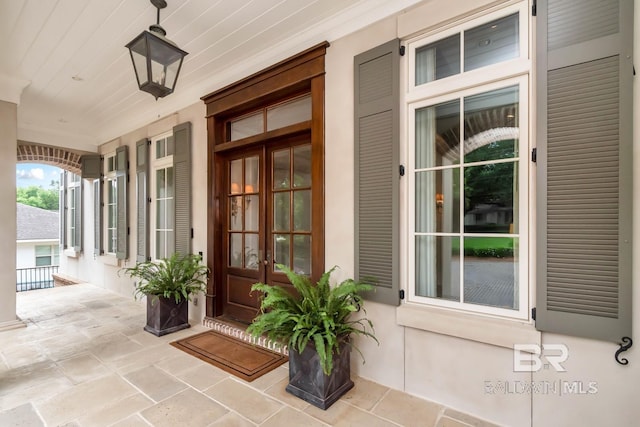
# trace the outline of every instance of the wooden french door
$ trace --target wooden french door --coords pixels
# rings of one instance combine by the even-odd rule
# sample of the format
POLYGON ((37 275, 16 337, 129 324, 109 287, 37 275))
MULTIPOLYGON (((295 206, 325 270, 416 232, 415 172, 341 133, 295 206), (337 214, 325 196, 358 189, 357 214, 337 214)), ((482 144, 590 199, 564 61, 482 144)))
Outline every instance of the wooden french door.
POLYGON ((223 184, 225 199, 220 210, 223 221, 223 260, 222 264, 223 296, 222 315, 248 324, 256 315, 259 308, 259 294, 249 292, 253 283, 260 282, 290 286, 286 277, 276 265, 282 264, 298 272, 312 275, 312 180, 311 143, 309 137, 299 136, 266 143, 256 148, 244 149, 225 155, 223 184))

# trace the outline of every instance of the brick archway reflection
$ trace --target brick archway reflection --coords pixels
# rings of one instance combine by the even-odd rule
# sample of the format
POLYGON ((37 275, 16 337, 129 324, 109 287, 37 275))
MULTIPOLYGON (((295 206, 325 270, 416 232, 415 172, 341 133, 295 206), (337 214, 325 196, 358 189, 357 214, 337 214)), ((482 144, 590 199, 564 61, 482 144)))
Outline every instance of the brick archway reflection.
POLYGON ((39 163, 46 164, 58 167, 76 174, 80 174, 81 170, 81 158, 84 152, 74 151, 62 148, 23 142, 19 141, 17 147, 17 163, 39 163))

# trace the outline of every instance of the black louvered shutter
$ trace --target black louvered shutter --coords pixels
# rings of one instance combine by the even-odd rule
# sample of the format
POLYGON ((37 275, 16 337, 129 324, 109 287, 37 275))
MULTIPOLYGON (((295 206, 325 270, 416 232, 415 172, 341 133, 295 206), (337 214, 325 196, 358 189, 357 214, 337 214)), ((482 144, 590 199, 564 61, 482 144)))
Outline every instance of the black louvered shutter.
POLYGON ((355 97, 354 101, 355 121, 355 278, 374 285, 376 291, 366 294, 367 298, 381 303, 399 305, 399 246, 398 242, 399 198, 399 78, 400 42, 396 39, 356 56, 354 60, 355 97))
POLYGON ((128 236, 129 238, 128 221, 127 193, 128 187, 128 146, 121 146, 116 149, 116 156, 115 161, 116 165, 116 201, 117 205, 116 220, 116 258, 121 259, 128 259, 128 236))
POLYGON ((632 65, 633 2, 625 0, 552 0, 538 2, 537 31, 538 36, 537 73, 538 163, 537 168, 538 232, 537 249, 537 313, 536 326, 539 330, 617 342, 624 336, 631 336, 632 136, 632 65))
POLYGON ((149 140, 145 138, 136 143, 136 193, 137 215, 137 239, 136 262, 143 262, 151 260, 149 244, 149 202, 150 198, 149 191, 149 140))
POLYGON ((175 252, 183 254, 187 254, 191 253, 191 156, 191 123, 187 122, 178 125, 173 128, 174 142, 175 145, 173 158, 174 176, 174 200, 175 216, 174 214, 175 252))

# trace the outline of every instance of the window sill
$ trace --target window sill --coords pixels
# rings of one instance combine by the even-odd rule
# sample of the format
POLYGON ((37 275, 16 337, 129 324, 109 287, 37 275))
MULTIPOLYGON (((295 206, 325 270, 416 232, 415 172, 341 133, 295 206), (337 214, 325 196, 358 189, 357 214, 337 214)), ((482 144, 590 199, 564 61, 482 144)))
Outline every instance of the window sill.
POLYGON ((115 255, 111 254, 106 254, 102 256, 101 257, 102 261, 104 265, 114 266, 116 267, 120 267, 120 261, 115 255))
POLYGON ((494 318, 459 312, 451 310, 406 303, 398 307, 396 312, 398 325, 409 327, 502 347, 513 348, 514 344, 526 343, 531 344, 541 344, 541 334, 532 324, 520 321, 494 318))
POLYGON ((66 257, 73 258, 78 258, 81 252, 78 252, 73 249, 65 249, 63 252, 63 253, 66 257))

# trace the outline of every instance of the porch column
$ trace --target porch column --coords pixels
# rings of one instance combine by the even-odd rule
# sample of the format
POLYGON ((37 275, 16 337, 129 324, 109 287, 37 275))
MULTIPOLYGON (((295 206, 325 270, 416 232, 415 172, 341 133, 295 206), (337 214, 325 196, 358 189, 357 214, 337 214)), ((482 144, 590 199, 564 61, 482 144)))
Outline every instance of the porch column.
POLYGON ((17 235, 16 222, 16 176, 15 172, 17 160, 17 108, 22 91, 28 82, 19 81, 0 75, 0 233, 0 285, 0 331, 25 325, 16 315, 16 239, 17 235))

